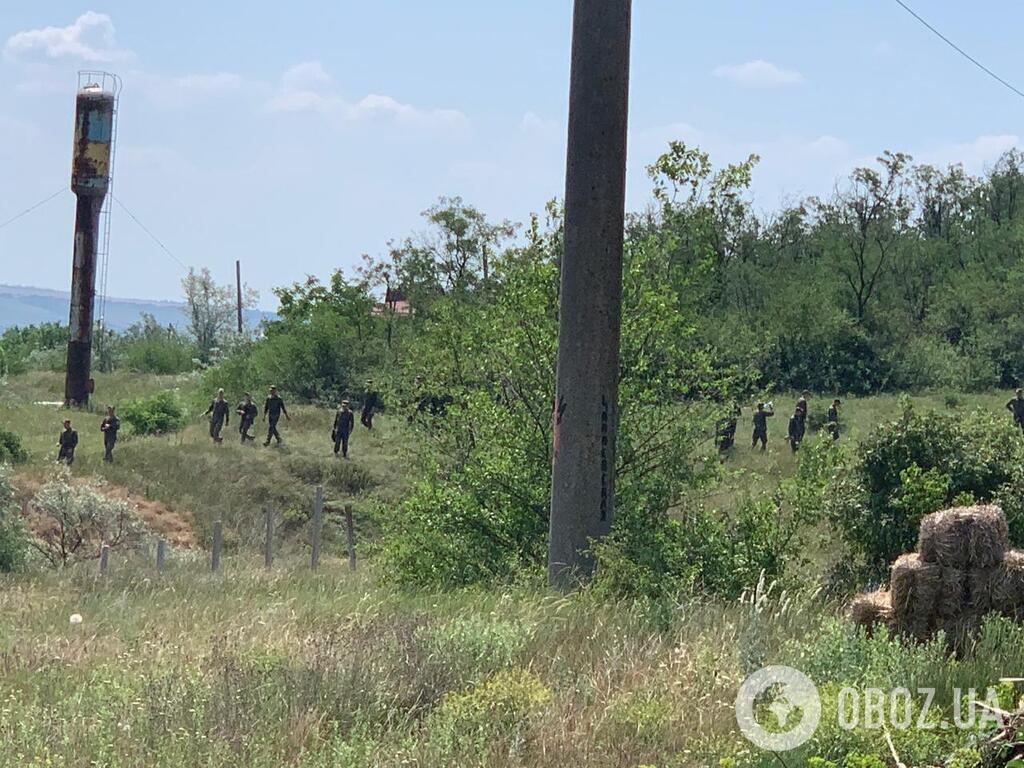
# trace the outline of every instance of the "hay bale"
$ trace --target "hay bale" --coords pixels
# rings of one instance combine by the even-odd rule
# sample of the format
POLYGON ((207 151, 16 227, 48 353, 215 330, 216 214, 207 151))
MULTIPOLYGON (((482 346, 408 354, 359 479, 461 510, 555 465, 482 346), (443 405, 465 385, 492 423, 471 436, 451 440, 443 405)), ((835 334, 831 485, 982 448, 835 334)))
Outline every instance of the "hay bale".
POLYGON ((871 635, 875 627, 880 625, 891 626, 893 612, 892 611, 891 595, 888 590, 880 589, 873 592, 858 595, 850 605, 850 615, 852 620, 856 625, 865 629, 867 634, 871 635))
POLYGON ((999 570, 998 566, 997 567, 975 568, 969 571, 967 577, 967 611, 982 617, 993 609, 993 592, 999 570))
POLYGON ((942 570, 939 565, 925 561, 917 554, 905 554, 898 558, 891 568, 890 581, 894 629, 898 632, 917 639, 926 639, 934 630, 936 624, 937 610, 936 604, 939 597, 942 580, 942 570))
POLYGON ((992 587, 992 608, 1009 617, 1019 620, 1024 619, 1024 552, 1017 550, 1010 550, 1006 555, 1003 562, 998 568, 992 587))
POLYGON ((957 568, 941 567, 939 592, 936 599, 936 613, 939 618, 944 620, 953 619, 961 615, 966 606, 968 597, 967 582, 968 572, 957 568))
POLYGON ((1009 534, 1005 516, 1000 508, 992 505, 980 505, 971 507, 952 508, 925 516, 920 525, 918 545, 918 551, 926 562, 937 563, 947 567, 966 569, 974 567, 993 567, 1000 563, 1009 547, 1009 534))

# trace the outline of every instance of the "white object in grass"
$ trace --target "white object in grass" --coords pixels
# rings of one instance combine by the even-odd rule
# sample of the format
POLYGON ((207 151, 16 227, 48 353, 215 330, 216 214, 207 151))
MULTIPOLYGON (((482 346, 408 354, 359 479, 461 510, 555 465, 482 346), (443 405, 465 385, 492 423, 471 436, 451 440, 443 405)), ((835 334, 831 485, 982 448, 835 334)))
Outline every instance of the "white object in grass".
POLYGON ((71 625, 79 625, 83 623, 83 618, 81 614, 75 613, 70 616, 69 621, 71 625))

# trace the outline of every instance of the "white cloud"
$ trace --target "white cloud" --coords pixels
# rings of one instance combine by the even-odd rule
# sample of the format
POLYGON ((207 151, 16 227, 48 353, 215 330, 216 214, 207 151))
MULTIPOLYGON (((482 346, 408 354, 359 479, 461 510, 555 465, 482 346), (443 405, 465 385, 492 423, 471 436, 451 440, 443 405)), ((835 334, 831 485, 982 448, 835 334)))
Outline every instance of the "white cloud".
POLYGON ((650 186, 643 169, 666 150, 670 141, 678 139, 709 153, 714 168, 745 160, 752 153, 761 157, 753 172, 752 196, 757 211, 770 211, 808 195, 827 194, 836 180, 846 174, 853 167, 855 156, 846 140, 828 134, 814 135, 786 134, 758 137, 698 127, 684 121, 673 124, 639 129, 630 132, 629 156, 632 169, 630 201, 633 208, 640 208, 647 202, 650 186))
POLYGON ((236 90, 242 87, 244 81, 242 77, 235 73, 220 72, 212 74, 192 74, 174 78, 173 85, 186 91, 205 94, 219 94, 236 90))
POLYGON ((281 77, 281 84, 284 89, 293 91, 310 90, 320 90, 330 87, 332 83, 332 79, 319 61, 307 61, 294 66, 287 70, 281 77))
POLYGON ((712 71, 715 76, 745 87, 760 88, 766 88, 797 84, 803 82, 803 75, 797 71, 784 69, 770 62, 759 59, 740 64, 718 66, 712 71))
POLYGON ((466 120, 464 113, 454 109, 424 108, 401 102, 390 96, 370 93, 354 103, 345 99, 334 88, 333 81, 320 62, 311 61, 299 64, 289 69, 282 75, 278 90, 266 103, 266 108, 273 112, 312 112, 351 122, 379 118, 385 118, 400 122, 413 122, 446 125, 463 124, 466 120))
POLYGON ((964 142, 952 142, 935 146, 913 154, 916 162, 931 164, 942 167, 954 164, 962 164, 968 173, 981 174, 993 165, 1004 153, 1020 144, 1021 140, 1019 136, 1011 134, 1000 134, 996 135, 981 135, 972 140, 964 142))
POLYGON ((376 94, 369 94, 356 103, 349 106, 346 110, 346 117, 350 120, 357 120, 379 116, 391 117, 401 121, 427 122, 445 124, 456 124, 465 120, 464 114, 458 110, 434 108, 430 109, 424 109, 400 102, 389 96, 376 94))
POLYGON ((272 112, 314 112, 324 114, 337 114, 345 107, 344 103, 340 98, 306 90, 283 90, 270 98, 266 105, 267 109, 272 112))
POLYGON ((206 73, 196 73, 177 76, 169 76, 153 74, 142 71, 132 71, 125 77, 133 93, 141 93, 155 105, 165 109, 181 109, 205 100, 215 100, 258 88, 258 84, 246 80, 240 75, 228 72, 206 73))
POLYGON ((565 138, 565 133, 564 124, 556 120, 544 118, 531 111, 527 111, 523 116, 520 123, 520 129, 523 134, 545 138, 565 138))
POLYGON ((837 156, 845 158, 849 156, 850 150, 849 145, 845 141, 830 135, 824 135, 806 143, 805 147, 809 154, 828 157, 831 156, 837 156))
POLYGON ((6 57, 19 60, 54 60, 71 59, 86 62, 101 63, 122 60, 130 56, 129 52, 118 47, 113 23, 110 16, 106 14, 88 11, 77 18, 71 25, 64 27, 48 27, 18 32, 6 40, 4 51, 6 57))

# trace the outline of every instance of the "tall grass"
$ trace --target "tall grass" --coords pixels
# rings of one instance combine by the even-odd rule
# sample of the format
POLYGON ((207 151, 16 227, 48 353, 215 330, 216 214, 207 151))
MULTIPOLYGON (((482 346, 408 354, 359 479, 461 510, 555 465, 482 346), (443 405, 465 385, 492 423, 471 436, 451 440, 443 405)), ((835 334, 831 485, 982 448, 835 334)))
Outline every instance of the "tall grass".
MULTIPOLYGON (((60 397, 62 378, 57 374, 36 373, 12 378, 0 396, 0 417, 5 425, 23 437, 31 462, 18 470, 23 481, 41 482, 55 458, 57 437, 63 417, 71 418, 81 437, 72 473, 80 477, 99 477, 137 498, 160 502, 172 512, 193 521, 199 541, 208 541, 214 520, 224 521, 228 546, 258 546, 261 537, 263 504, 272 504, 284 526, 300 527, 310 514, 313 484, 326 486, 328 536, 337 535, 340 509, 349 502, 354 505, 359 526, 372 526, 372 514, 377 505, 393 503, 406 484, 404 457, 410 441, 396 420, 378 419, 372 432, 358 426, 347 461, 334 457, 330 435, 334 412, 310 406, 290 406, 291 419, 278 425, 286 443, 281 447, 263 448, 266 426, 259 420, 253 429, 257 442, 241 445, 234 416, 224 434, 224 443, 215 446, 209 438, 207 422, 199 413, 191 412, 189 425, 179 433, 155 437, 132 436, 127 426, 122 428, 113 464, 104 463, 99 413, 65 410, 38 402, 60 397)), ((195 385, 191 378, 118 374, 98 377, 98 388, 115 401, 178 386, 187 394, 195 385)), ((95 406, 106 403, 97 394, 95 406)))
MULTIPOLYGON (((809 674, 825 693, 825 717, 834 719, 838 686, 936 687, 941 711, 948 712, 954 687, 983 687, 1024 667, 1024 629, 1000 620, 986 624, 976 655, 947 659, 941 642, 908 647, 880 633, 870 639, 854 631, 836 605, 810 586, 795 595, 761 583, 736 603, 694 597, 677 606, 601 602, 586 592, 565 596, 528 583, 498 591, 404 592, 381 586, 370 565, 352 575, 334 555, 342 552, 332 511, 353 502, 364 526, 375 505, 393 503, 404 488, 408 436, 398 421, 381 418, 371 434, 358 428, 347 463, 330 454, 331 411, 296 406, 281 449, 239 444, 233 427, 222 445, 213 445, 198 417, 181 434, 122 440, 113 465, 103 464, 98 414, 72 414, 83 436, 74 474, 97 477, 190 518, 202 543, 214 520, 224 520, 229 548, 222 575, 211 575, 203 553, 176 549, 165 575, 114 551, 110 576, 99 580, 92 562, 62 571, 0 578, 0 767, 270 766, 609 766, 777 766, 777 757, 753 749, 737 734, 732 703, 744 676, 767 663, 791 664, 809 674), (303 530, 314 483, 326 487, 328 506, 327 557, 319 573, 311 575, 296 552, 305 537, 294 536, 272 572, 253 566, 265 502, 275 505, 286 533, 303 530), (71 613, 83 614, 82 625, 68 624, 71 613)), ((59 374, 36 374, 12 379, 0 393, 0 419, 24 437, 32 458, 18 479, 25 485, 46 475, 62 412, 34 401, 60 398, 59 374)), ((749 452, 745 416, 735 452, 724 461, 725 481, 708 499, 725 507, 737 496, 771 486, 796 466, 782 435, 794 398, 779 398, 768 453, 749 452)), ((881 732, 841 730, 824 724, 812 741, 785 761, 800 766, 812 756, 840 762, 851 750, 890 760, 881 732)), ((956 747, 974 747, 976 734, 897 733, 900 755, 910 764, 940 764, 956 747)), ((899 413, 895 396, 846 400, 843 444, 851 444, 878 423, 899 413)), ((193 384, 188 379, 118 376, 99 380, 104 401, 193 384)), ((916 399, 920 407, 1001 409, 1005 394, 956 397, 939 394, 916 399)))
MULTIPOLYGON (((285 766, 668 766, 728 764, 766 766, 777 760, 748 746, 737 733, 732 707, 738 685, 751 670, 767 663, 785 663, 806 670, 825 692, 827 718, 831 692, 838 684, 934 686, 985 686, 1024 664, 1024 630, 1003 621, 987 624, 982 652, 963 662, 946 658, 939 644, 909 648, 880 634, 869 640, 852 629, 835 606, 810 593, 785 594, 764 586, 742 602, 720 603, 694 598, 666 616, 641 603, 600 604, 585 593, 565 596, 526 586, 502 592, 400 593, 379 587, 371 570, 350 573, 333 560, 315 575, 300 567, 265 572, 243 557, 228 558, 222 575, 212 575, 186 555, 159 578, 140 564, 116 562, 108 579, 98 579, 92 567, 0 582, 0 766, 285 766), (67 623, 73 611, 85 617, 81 626, 67 623)), ((833 758, 855 748, 882 757, 888 753, 881 732, 846 732, 823 724, 816 739, 786 760, 797 766, 813 754, 833 758)), ((969 737, 954 734, 899 734, 900 748, 923 764, 936 764, 969 737)))

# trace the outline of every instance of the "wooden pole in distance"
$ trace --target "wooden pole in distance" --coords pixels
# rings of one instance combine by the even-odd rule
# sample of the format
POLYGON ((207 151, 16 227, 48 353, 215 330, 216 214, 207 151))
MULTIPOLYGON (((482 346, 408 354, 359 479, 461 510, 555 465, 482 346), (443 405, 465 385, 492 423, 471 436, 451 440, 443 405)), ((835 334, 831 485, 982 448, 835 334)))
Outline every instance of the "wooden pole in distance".
POLYGON ((101 547, 99 568, 101 576, 107 576, 109 565, 109 558, 110 546, 104 543, 101 547))
POLYGON ((356 569, 354 525, 353 513, 351 504, 346 504, 345 509, 346 529, 349 566, 350 571, 356 569))
POLYGON ((316 570, 319 564, 322 539, 323 517, 323 485, 317 485, 315 489, 313 505, 312 526, 311 557, 311 569, 316 570))
POLYGON ((265 545, 264 549, 265 563, 265 568, 270 569, 273 563, 273 549, 274 521, 273 508, 269 505, 264 505, 265 527, 265 545))
POLYGON ((216 573, 220 570, 221 560, 221 553, 223 541, 222 530, 222 521, 216 520, 213 526, 213 542, 211 562, 211 570, 216 573))
POLYGON ((162 538, 157 541, 156 552, 156 567, 158 572, 162 572, 165 567, 167 541, 162 538))
POLYGON ((242 289, 240 271, 240 260, 236 260, 236 282, 237 304, 237 329, 239 334, 243 334, 243 317, 242 294, 242 289))

